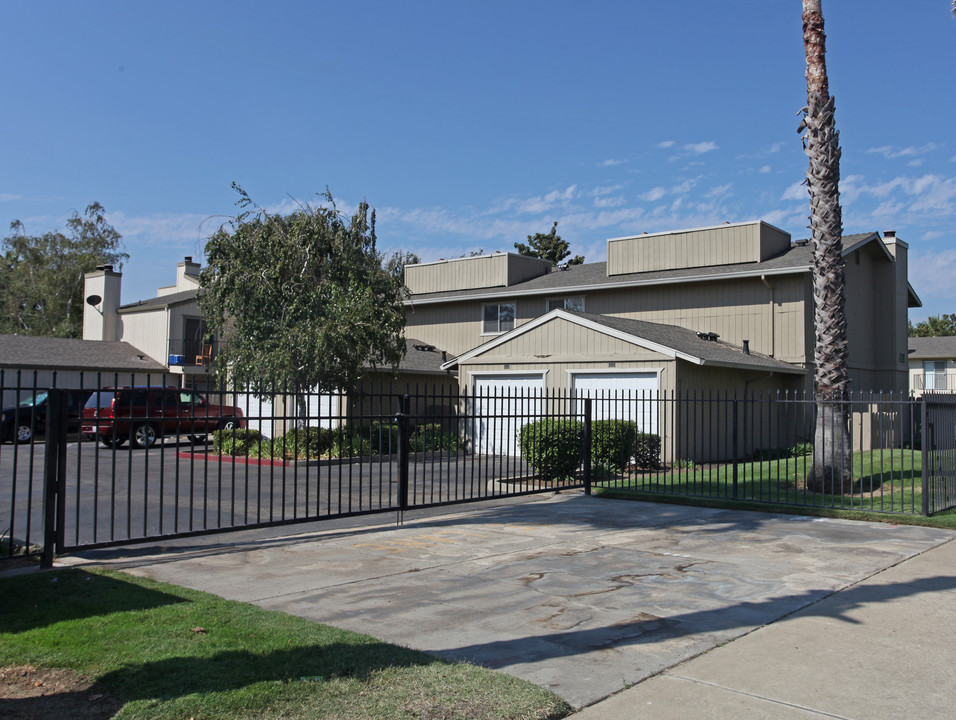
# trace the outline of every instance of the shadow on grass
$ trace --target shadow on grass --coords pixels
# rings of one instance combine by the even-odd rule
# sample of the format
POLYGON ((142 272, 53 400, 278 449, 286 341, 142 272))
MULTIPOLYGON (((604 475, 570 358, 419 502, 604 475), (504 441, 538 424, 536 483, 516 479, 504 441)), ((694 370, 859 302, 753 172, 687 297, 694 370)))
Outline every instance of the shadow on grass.
POLYGON ((127 611, 140 611, 188 601, 180 597, 119 579, 77 569, 49 573, 45 572, 0 579, 0 594, 6 598, 0 616, 0 633, 18 633, 44 627, 60 622, 127 611))
POLYGON ((422 666, 446 662, 419 652, 375 641, 364 644, 332 643, 311 645, 262 653, 246 650, 223 651, 206 657, 192 656, 170 658, 118 669, 101 676, 98 683, 104 689, 118 694, 129 700, 169 700, 188 695, 233 691, 259 682, 321 683, 343 678, 365 681, 375 672, 391 667, 422 666))

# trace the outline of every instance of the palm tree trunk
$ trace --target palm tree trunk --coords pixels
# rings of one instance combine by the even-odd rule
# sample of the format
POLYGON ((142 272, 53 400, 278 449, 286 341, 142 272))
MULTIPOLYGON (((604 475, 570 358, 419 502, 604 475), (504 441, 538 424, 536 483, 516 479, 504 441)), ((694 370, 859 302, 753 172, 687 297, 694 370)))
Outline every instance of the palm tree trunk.
POLYGON ((810 197, 810 225, 812 233, 815 347, 814 352, 814 389, 817 407, 813 467, 807 478, 808 489, 819 492, 841 493, 849 489, 852 482, 847 403, 849 384, 847 365, 847 342, 844 291, 845 287, 845 271, 842 253, 842 211, 839 198, 839 164, 841 153, 834 115, 834 100, 829 93, 825 57, 825 39, 821 0, 803 0, 803 29, 806 57, 808 100, 804 121, 806 128, 804 142, 809 161, 807 180, 810 197))

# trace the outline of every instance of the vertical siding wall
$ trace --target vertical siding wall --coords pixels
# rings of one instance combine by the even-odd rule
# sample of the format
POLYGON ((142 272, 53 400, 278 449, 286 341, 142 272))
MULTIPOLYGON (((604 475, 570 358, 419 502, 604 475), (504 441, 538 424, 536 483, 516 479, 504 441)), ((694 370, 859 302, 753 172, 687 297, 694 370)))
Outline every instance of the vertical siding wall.
POLYGON ((790 235, 761 221, 693 230, 613 239, 608 241, 608 276, 623 274, 661 270, 754 262, 765 260, 786 250, 790 243, 790 235))
MULTIPOLYGON (((718 333, 722 340, 739 346, 746 338, 754 352, 766 354, 787 362, 802 364, 812 360, 812 343, 807 345, 807 320, 812 334, 812 315, 807 315, 806 308, 810 301, 810 287, 805 273, 766 277, 769 288, 759 277, 705 282, 628 288, 584 293, 586 312, 678 326, 697 331, 718 333)), ((495 337, 482 335, 482 300, 432 305, 412 305, 407 312, 407 334, 459 355, 495 337)), ((547 298, 562 294, 558 292, 546 296, 516 298, 516 327, 546 313, 547 298)), ((507 296, 497 301, 507 302, 507 296)))
POLYGON ((507 286, 550 272, 551 262, 510 253, 501 253, 493 255, 453 259, 430 263, 405 266, 405 282, 411 293, 416 294, 507 286))
POLYGON ((167 354, 167 340, 169 333, 168 314, 166 308, 159 309, 144 312, 124 313, 120 315, 120 335, 119 339, 132 345, 146 354, 153 359, 165 365, 168 359, 167 354))

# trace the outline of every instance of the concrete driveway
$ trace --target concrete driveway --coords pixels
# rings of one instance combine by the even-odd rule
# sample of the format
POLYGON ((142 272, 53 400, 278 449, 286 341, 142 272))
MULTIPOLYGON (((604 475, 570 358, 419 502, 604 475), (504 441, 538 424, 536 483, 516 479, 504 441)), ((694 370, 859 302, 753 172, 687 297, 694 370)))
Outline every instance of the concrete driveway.
POLYGON ((571 493, 504 507, 473 507, 449 515, 408 520, 404 525, 331 530, 283 538, 257 539, 232 546, 170 548, 162 552, 123 557, 122 550, 95 556, 93 562, 339 626, 446 657, 470 661, 516 675, 553 690, 576 707, 586 706, 722 644, 796 611, 953 538, 953 532, 928 528, 600 499, 571 493))

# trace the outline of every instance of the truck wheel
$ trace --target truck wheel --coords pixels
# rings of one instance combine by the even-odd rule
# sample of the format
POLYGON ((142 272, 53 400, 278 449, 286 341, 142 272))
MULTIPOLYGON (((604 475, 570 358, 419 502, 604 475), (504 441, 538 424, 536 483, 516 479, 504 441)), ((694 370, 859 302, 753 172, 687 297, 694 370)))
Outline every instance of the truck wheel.
POLYGON ((140 448, 148 448, 155 444, 158 434, 155 426, 149 423, 143 423, 135 427, 133 431, 132 438, 135 445, 140 448))
POLYGON ((30 442, 33 437, 33 432, 30 425, 21 423, 16 426, 15 435, 16 442, 22 444, 30 442))

